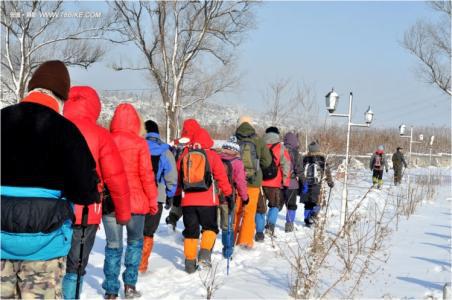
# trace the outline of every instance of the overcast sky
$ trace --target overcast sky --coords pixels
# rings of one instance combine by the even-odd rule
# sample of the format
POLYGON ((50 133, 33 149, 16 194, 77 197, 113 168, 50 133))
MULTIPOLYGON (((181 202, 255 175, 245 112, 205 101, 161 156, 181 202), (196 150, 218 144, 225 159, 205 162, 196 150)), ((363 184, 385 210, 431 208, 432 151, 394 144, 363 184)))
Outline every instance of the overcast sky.
MULTIPOLYGON (((251 112, 262 100, 262 93, 268 84, 280 79, 290 79, 294 84, 304 81, 312 87, 320 108, 321 118, 326 115, 324 107, 324 96, 333 86, 342 97, 338 112, 345 112, 349 92, 354 91, 354 122, 360 122, 369 104, 375 114, 375 127, 395 127, 402 122, 412 125, 421 125, 450 126, 451 118, 450 98, 436 88, 423 82, 414 73, 417 65, 415 58, 409 55, 399 44, 405 30, 420 18, 434 20, 438 16, 423 2, 264 2, 257 10, 257 27, 248 34, 246 41, 238 48, 239 70, 243 75, 237 92, 221 95, 217 99, 222 102, 232 104, 241 104, 249 108, 251 112)), ((132 89, 149 88, 149 82, 142 72, 114 72, 108 66, 120 56, 132 56, 132 48, 112 46, 107 57, 100 63, 86 71, 79 69, 72 69, 71 74, 74 84, 89 84, 98 89, 132 89)), ((95 9, 98 3, 83 3, 95 9)))

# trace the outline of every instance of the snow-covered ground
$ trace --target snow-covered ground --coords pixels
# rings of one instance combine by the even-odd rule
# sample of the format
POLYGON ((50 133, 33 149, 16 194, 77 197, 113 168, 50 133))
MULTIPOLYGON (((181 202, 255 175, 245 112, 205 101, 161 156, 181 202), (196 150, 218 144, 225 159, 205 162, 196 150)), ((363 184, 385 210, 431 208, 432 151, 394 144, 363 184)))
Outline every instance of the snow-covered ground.
MULTIPOLYGON (((441 298, 443 285, 451 280, 451 202, 450 169, 434 169, 434 173, 448 176, 437 189, 434 201, 424 201, 410 218, 401 217, 396 228, 393 222, 393 230, 386 244, 385 252, 389 257, 387 263, 379 265, 379 271, 363 281, 357 297, 364 298, 424 298, 428 297, 441 298)), ((217 280, 221 283, 213 298, 221 299, 258 298, 269 299, 288 299, 290 266, 281 253, 287 245, 296 245, 298 240, 309 242, 312 237, 312 230, 303 226, 303 208, 301 204, 297 211, 296 232, 288 234, 284 233, 285 209, 280 213, 276 230, 277 237, 273 242, 267 238, 264 243, 256 243, 254 249, 248 250, 236 247, 234 257, 230 265, 230 275, 226 276, 226 260, 221 257, 221 239, 217 240, 213 255, 214 265, 218 264, 218 273, 217 280)), ((181 233, 183 225, 180 221, 175 233, 164 224, 164 219, 169 212, 165 211, 159 228, 155 237, 155 246, 151 257, 149 271, 139 277, 137 287, 143 294, 146 299, 182 299, 205 298, 207 290, 203 287, 202 280, 207 274, 206 269, 191 275, 184 273, 183 240, 181 233)), ((85 280, 82 298, 102 298, 103 265, 105 241, 104 231, 101 225, 90 259, 85 280)), ((363 170, 354 170, 350 180, 349 197, 352 203, 361 197, 369 189, 372 175, 363 170)), ((383 203, 389 194, 395 195, 398 190, 406 187, 407 175, 401 187, 395 187, 390 183, 391 175, 387 179, 382 191, 371 191, 368 196, 368 202, 383 203)), ((339 182, 333 190, 330 217, 338 220, 342 185, 339 182)), ((329 297, 344 297, 340 283, 329 297)), ((428 169, 418 169, 407 172, 414 176, 427 173, 428 169)), ((339 227, 333 222, 329 229, 333 231, 339 227)))

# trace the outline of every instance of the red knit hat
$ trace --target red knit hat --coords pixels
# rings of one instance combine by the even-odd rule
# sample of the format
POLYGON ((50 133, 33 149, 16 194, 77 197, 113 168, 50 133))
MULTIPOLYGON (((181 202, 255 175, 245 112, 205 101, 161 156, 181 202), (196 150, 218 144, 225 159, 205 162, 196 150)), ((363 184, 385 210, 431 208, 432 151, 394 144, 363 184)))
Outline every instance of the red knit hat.
POLYGON ((67 100, 70 87, 70 78, 69 73, 66 67, 63 62, 57 60, 45 62, 38 67, 34 73, 28 84, 28 91, 38 88, 48 89, 54 93, 58 97, 62 100, 67 100))

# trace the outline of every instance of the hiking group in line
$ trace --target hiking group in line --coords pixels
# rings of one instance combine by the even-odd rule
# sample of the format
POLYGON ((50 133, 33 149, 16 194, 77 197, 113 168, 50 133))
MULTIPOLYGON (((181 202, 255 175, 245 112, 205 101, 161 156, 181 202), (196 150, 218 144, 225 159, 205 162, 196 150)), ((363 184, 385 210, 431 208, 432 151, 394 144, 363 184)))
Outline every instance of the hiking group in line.
MULTIPOLYGON (((268 127, 263 137, 258 136, 249 116, 239 118, 237 129, 220 149, 213 149, 214 142, 206 129, 193 119, 184 120, 181 136, 169 145, 161 140, 158 123, 152 120, 143 121, 140 115, 131 104, 123 103, 116 107, 109 130, 96 124, 102 108, 98 93, 89 86, 70 86, 69 72, 61 61, 46 61, 35 71, 28 85, 28 95, 17 104, 1 109, 2 142, 1 233, 1 298, 79 298, 83 284, 83 278, 99 225, 103 221, 106 238, 103 287, 106 299, 117 299, 121 286, 119 278, 122 260, 125 267, 122 277, 125 298, 138 298, 142 294, 135 288, 139 275, 147 271, 157 229, 160 223, 163 208, 171 209, 165 222, 175 229, 178 221, 182 218, 183 225, 185 268, 186 273, 195 273, 199 265, 210 267, 213 245, 221 231, 222 255, 230 260, 236 246, 252 249, 255 242, 262 242, 266 236, 274 236, 278 213, 286 206, 285 232, 293 232, 298 198, 304 205, 304 224, 309 227, 314 224, 319 211, 323 181, 332 189, 334 184, 327 162, 318 142, 311 143, 305 156, 301 157, 297 135, 289 131, 282 139, 278 127, 268 127), (124 226, 128 242, 123 246, 124 226)), ((375 153, 380 156, 371 163, 376 184, 381 185, 383 166, 388 166, 381 153, 375 153)), ((406 165, 403 156, 399 154, 394 158, 406 165)), ((399 183, 402 175, 401 170, 396 177, 399 183)))

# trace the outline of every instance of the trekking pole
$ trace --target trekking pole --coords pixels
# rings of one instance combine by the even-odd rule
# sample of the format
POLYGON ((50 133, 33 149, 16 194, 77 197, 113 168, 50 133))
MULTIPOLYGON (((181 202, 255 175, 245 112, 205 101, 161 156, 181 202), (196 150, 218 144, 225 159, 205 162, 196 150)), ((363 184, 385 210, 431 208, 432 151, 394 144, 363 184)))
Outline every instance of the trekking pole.
MULTIPOLYGON (((231 232, 232 232, 231 228, 232 218, 232 213, 230 209, 228 212, 228 221, 227 238, 227 246, 230 250, 231 249, 233 245, 232 246, 231 239, 231 232)), ((228 255, 227 260, 227 275, 229 275, 230 261, 230 255, 228 255)), ((232 256, 232 253, 231 254, 232 256)))
POLYGON ((237 233, 235 238, 234 245, 237 245, 243 221, 245 207, 242 204, 241 209, 241 211, 238 220, 235 221, 238 222, 236 227, 236 231, 237 233))
POLYGON ((76 290, 75 299, 80 299, 80 283, 82 274, 82 269, 83 253, 85 241, 85 231, 87 227, 87 222, 89 210, 87 205, 86 204, 83 208, 82 213, 82 220, 81 225, 82 231, 80 245, 80 249, 77 274, 76 286, 76 290))

